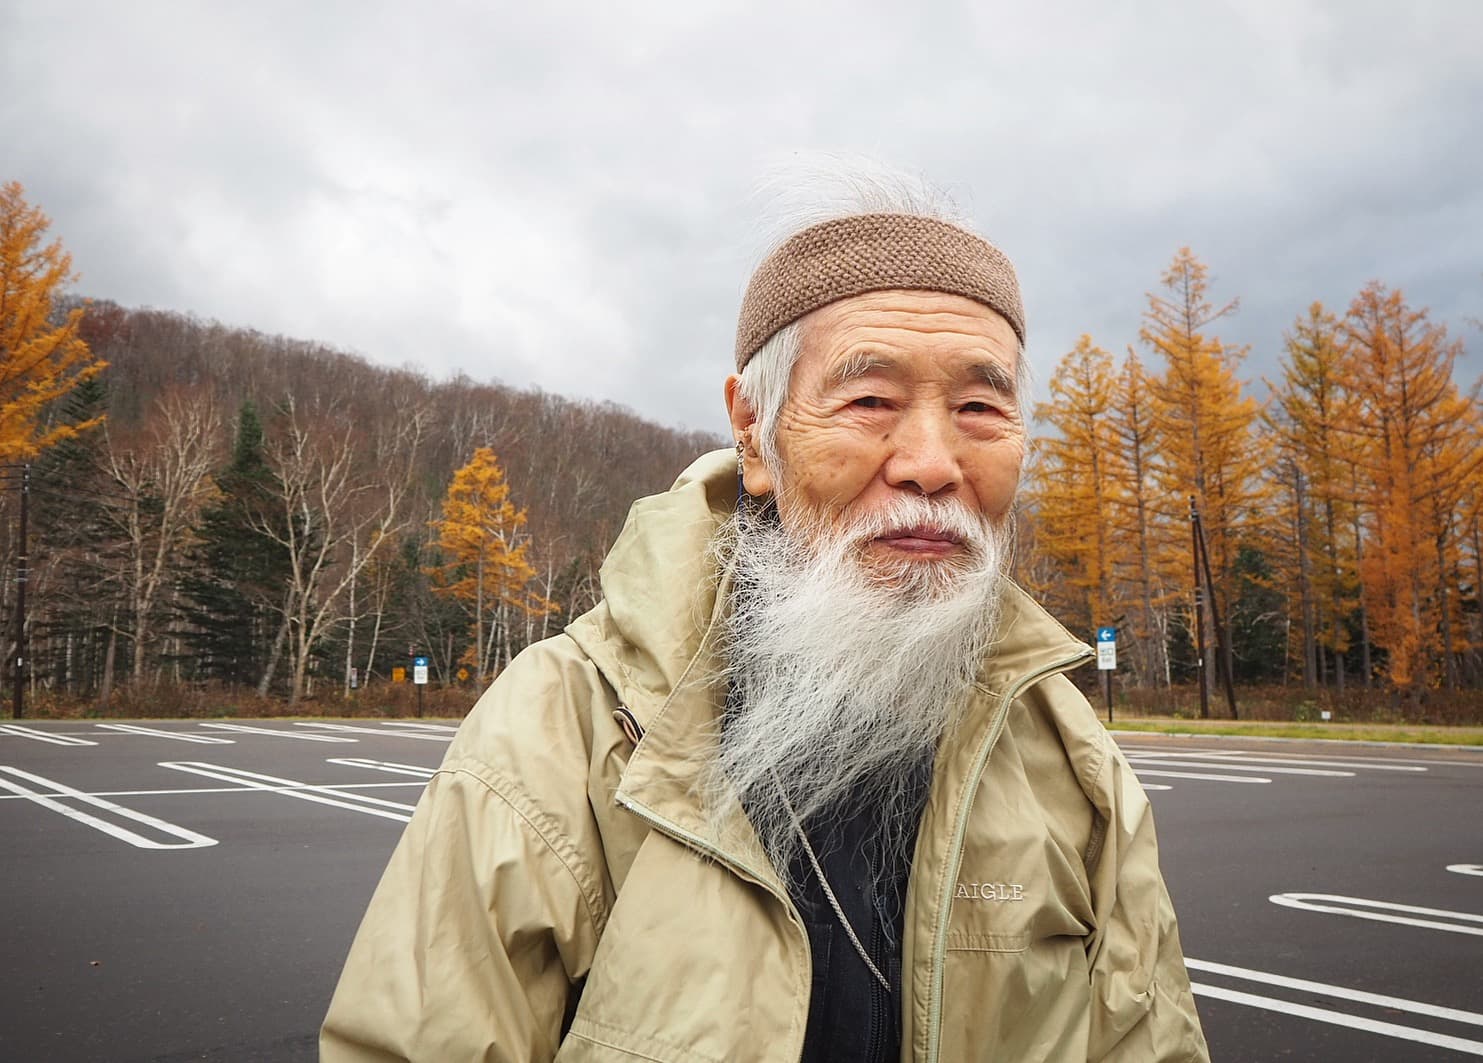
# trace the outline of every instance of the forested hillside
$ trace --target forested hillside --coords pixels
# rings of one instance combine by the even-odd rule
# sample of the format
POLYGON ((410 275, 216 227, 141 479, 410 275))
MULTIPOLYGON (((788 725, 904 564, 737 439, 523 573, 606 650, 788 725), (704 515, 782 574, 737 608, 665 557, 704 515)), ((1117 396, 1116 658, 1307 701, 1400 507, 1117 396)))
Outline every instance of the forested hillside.
MULTIPOLYGON (((726 440, 658 427, 620 407, 461 379, 436 383, 412 368, 386 370, 339 350, 168 313, 96 302, 84 307, 78 334, 107 368, 77 384, 50 414, 55 423, 91 425, 29 463, 28 679, 32 692, 106 701, 119 690, 183 683, 247 689, 292 700, 387 678, 415 652, 430 656, 433 681, 479 684, 523 647, 589 607, 597 597, 597 569, 635 497, 664 489, 694 456, 726 440), (481 475, 483 486, 450 507, 450 486, 481 475)), ((10 468, 0 506, 5 571, 15 569, 20 469, 10 468)), ((6 581, 0 606, 14 616, 14 584, 6 581)))

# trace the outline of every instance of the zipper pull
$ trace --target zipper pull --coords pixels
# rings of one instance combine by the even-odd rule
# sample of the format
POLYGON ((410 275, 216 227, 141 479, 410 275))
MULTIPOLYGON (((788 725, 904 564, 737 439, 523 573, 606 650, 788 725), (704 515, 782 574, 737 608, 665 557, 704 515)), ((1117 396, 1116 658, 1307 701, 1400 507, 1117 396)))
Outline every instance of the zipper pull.
POLYGON ((632 712, 625 705, 619 704, 612 715, 626 736, 635 747, 640 742, 644 735, 644 730, 632 712))

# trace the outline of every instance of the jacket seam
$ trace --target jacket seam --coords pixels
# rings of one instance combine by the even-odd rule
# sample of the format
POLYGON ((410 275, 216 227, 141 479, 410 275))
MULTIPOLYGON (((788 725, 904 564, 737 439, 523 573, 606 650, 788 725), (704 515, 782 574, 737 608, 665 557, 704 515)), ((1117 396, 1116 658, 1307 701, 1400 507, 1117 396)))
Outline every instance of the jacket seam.
POLYGON ((668 1043, 661 1039, 643 1035, 612 1023, 583 1016, 575 1021, 568 1035, 657 1063, 670 1063, 665 1057, 653 1055, 638 1048, 615 1043, 585 1032, 578 1027, 589 1027, 595 1031, 641 1039, 656 1049, 676 1053, 685 1060, 698 1060, 704 1063, 720 1063, 711 1057, 682 1046, 668 1043))
POLYGON ((1112 742, 1110 735, 1103 731, 1097 752, 1097 761, 1088 786, 1088 796, 1091 800, 1094 819, 1088 845, 1083 857, 1083 864, 1089 880, 1101 855, 1110 818, 1101 812, 1096 800, 1095 794, 1107 765, 1111 760, 1109 746, 1112 742))
POLYGON ((462 774, 474 779, 505 804, 531 831, 559 862, 578 887, 590 923, 596 936, 601 935, 608 913, 589 869, 573 845, 561 834, 553 820, 538 808, 528 795, 519 790, 513 782, 495 772, 482 762, 461 758, 456 762, 442 766, 436 774, 462 774))

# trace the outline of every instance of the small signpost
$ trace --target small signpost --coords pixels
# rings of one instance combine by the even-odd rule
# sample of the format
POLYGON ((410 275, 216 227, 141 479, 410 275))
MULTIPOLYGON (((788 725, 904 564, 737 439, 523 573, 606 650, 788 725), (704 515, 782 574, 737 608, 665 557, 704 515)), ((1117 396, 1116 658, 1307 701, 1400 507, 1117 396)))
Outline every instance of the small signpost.
POLYGON ((1109 626, 1098 627, 1096 634, 1097 668, 1103 673, 1108 722, 1113 723, 1112 676, 1117 667, 1116 646, 1116 628, 1109 626))
POLYGON ((419 655, 413 658, 413 683, 417 686, 418 702, 417 714, 420 719, 423 715, 423 689, 428 682, 428 669, 429 661, 428 657, 419 655))

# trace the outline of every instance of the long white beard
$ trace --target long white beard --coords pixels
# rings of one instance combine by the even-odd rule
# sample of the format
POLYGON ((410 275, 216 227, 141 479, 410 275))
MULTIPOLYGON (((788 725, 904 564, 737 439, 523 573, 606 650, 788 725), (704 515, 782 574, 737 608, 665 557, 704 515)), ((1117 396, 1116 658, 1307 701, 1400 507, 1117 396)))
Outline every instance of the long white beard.
POLYGON ((734 812, 738 798, 781 875, 798 845, 798 825, 839 811, 846 798, 874 804, 883 825, 882 845, 900 848, 914 835, 918 808, 908 779, 930 761, 940 737, 954 725, 997 628, 1002 580, 1012 554, 1008 519, 997 525, 952 502, 905 496, 888 510, 827 534, 820 529, 785 529, 742 508, 730 529, 736 554, 736 598, 725 645, 735 710, 728 715, 715 759, 705 776, 706 805, 718 829, 734 812), (887 566, 866 557, 863 546, 880 534, 923 525, 935 526, 959 535, 968 548, 952 561, 905 561, 887 566))

